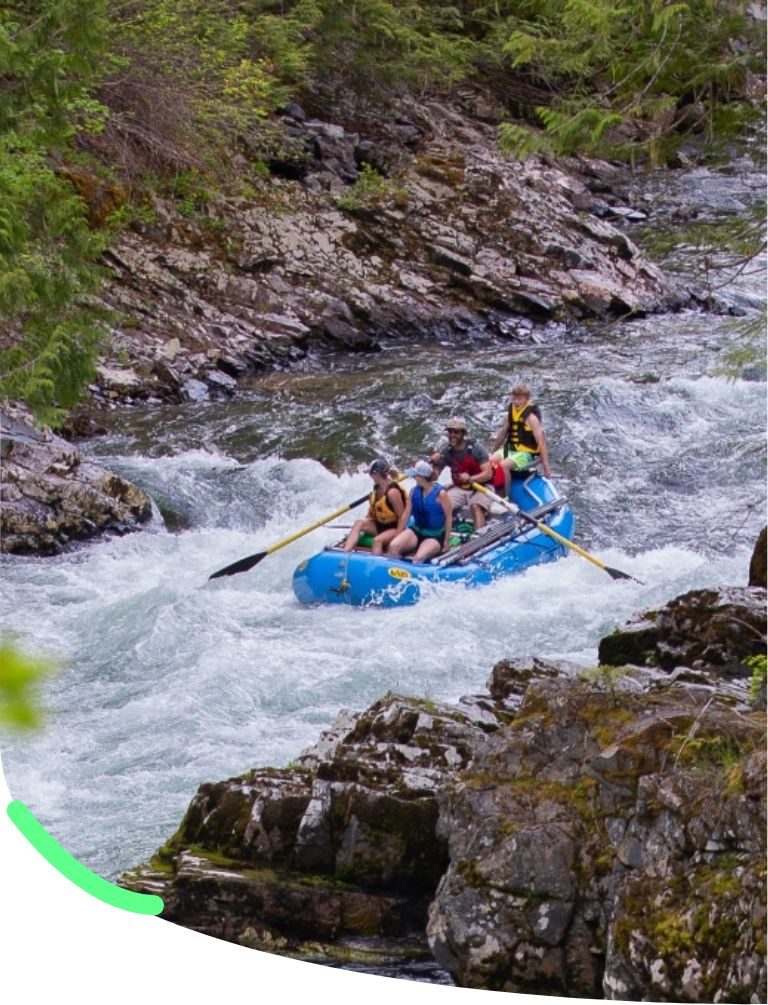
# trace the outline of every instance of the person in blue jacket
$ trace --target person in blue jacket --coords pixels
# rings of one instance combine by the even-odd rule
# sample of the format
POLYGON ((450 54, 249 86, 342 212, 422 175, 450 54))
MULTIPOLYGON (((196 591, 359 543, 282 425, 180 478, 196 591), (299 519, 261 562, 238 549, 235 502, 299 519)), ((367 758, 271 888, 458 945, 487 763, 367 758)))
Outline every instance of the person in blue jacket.
POLYGON ((415 551, 414 560, 418 562, 426 562, 448 547, 452 528, 452 505, 446 489, 435 480, 437 476, 431 461, 419 460, 410 468, 406 469, 405 474, 415 479, 416 485, 411 489, 404 514, 405 528, 389 544, 389 556, 398 557, 415 551))

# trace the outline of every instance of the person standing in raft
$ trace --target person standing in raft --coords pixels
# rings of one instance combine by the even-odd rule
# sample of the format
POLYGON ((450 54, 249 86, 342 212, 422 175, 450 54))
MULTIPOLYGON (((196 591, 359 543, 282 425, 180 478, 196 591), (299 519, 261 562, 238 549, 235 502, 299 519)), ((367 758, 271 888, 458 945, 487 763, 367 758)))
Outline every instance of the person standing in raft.
MULTIPOLYGON (((520 470, 526 467, 535 459, 540 458, 544 477, 551 478, 547 441, 542 425, 541 413, 539 407, 531 401, 531 389, 527 384, 519 383, 512 388, 511 397, 506 419, 500 428, 491 446, 491 452, 494 456, 494 470, 503 472, 503 496, 508 497, 511 471, 520 470), (502 448, 500 456, 494 452, 502 448)), ((493 482, 501 488, 502 482, 495 478, 493 482)))
POLYGON ((447 490, 437 482, 433 466, 429 461, 419 460, 410 468, 406 469, 405 474, 415 479, 416 483, 409 496, 404 515, 405 528, 390 542, 389 556, 398 557, 415 551, 414 561, 425 562, 448 548, 452 527, 452 506, 447 490))
POLYGON ((368 512, 365 518, 355 521, 343 545, 343 550, 349 552, 356 549, 361 532, 374 535, 371 551, 375 555, 383 554, 385 547, 405 525, 404 513, 406 506, 406 496, 404 490, 392 477, 397 473, 383 458, 376 458, 368 471, 375 485, 370 495, 368 512))
POLYGON ((432 460, 439 474, 445 467, 450 467, 453 485, 447 490, 454 510, 468 505, 476 531, 485 525, 486 515, 490 508, 490 500, 485 494, 471 489, 471 482, 488 483, 492 480, 492 470, 489 453, 482 445, 466 438, 467 428, 464 418, 452 417, 446 424, 448 444, 432 456, 432 460))

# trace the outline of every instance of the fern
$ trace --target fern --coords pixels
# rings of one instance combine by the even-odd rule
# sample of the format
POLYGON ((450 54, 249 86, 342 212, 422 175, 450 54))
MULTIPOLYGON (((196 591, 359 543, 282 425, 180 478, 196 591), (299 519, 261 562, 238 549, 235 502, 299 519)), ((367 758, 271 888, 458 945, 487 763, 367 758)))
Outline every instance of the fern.
POLYGON ((688 3, 659 3, 657 2, 653 4, 653 12, 651 30, 652 34, 659 34, 668 30, 675 19, 681 19, 685 16, 691 13, 688 3))
POLYGON ((551 149, 551 142, 546 134, 532 128, 507 122, 499 124, 498 131, 498 142, 501 150, 505 153, 520 159, 524 159, 534 154, 546 152, 551 149))

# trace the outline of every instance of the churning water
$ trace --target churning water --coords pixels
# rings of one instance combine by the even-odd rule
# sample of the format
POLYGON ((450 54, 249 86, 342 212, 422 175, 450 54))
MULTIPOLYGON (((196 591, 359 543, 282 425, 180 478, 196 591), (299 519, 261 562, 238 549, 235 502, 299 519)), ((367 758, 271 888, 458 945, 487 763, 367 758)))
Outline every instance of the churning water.
MULTIPOLYGON (((694 587, 746 583, 749 555, 763 518, 765 384, 716 376, 718 354, 737 337, 733 317, 682 314, 572 332, 552 328, 535 344, 479 340, 469 345, 391 343, 378 355, 327 361, 314 372, 267 375, 242 401, 113 414, 108 435, 83 446, 90 454, 150 492, 159 510, 151 526, 142 532, 89 545, 53 559, 11 558, 4 562, 3 618, 31 651, 55 656, 60 668, 45 688, 46 728, 31 738, 6 738, 2 753, 7 783, 70 852, 109 879, 148 857, 173 832, 200 781, 217 781, 258 765, 284 765, 315 739, 342 706, 360 710, 388 690, 448 700, 483 690, 493 663, 502 657, 536 655, 594 662, 599 638, 634 614, 694 587), (447 416, 462 412, 478 438, 487 443, 500 423, 510 384, 529 379, 543 408, 557 484, 576 512, 578 544, 645 583, 617 581, 576 555, 484 588, 437 587, 415 607, 392 610, 300 607, 289 586, 295 565, 344 532, 324 527, 274 553, 249 573, 208 583, 209 573, 282 538, 368 491, 367 463, 379 453, 402 465, 436 445, 447 416)), ((750 299, 742 278, 738 296, 750 299)))

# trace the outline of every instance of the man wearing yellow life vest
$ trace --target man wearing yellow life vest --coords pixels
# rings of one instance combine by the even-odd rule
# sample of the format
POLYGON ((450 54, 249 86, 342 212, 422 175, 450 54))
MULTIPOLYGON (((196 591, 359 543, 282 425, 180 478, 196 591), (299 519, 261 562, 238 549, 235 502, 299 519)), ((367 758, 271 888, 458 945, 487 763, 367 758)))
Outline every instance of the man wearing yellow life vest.
POLYGON ((531 401, 531 389, 527 384, 519 383, 512 388, 511 401, 508 407, 507 417, 497 433, 491 447, 491 454, 494 454, 495 484, 503 477, 503 495, 508 496, 510 480, 510 472, 524 468, 535 459, 540 459, 544 477, 551 477, 547 441, 542 425, 540 408, 531 401), (500 454, 495 453, 502 447, 500 454))

